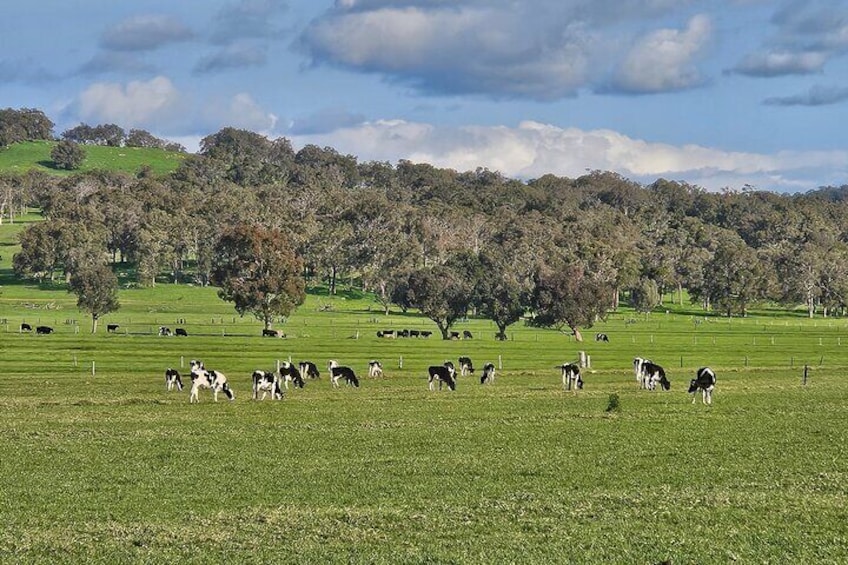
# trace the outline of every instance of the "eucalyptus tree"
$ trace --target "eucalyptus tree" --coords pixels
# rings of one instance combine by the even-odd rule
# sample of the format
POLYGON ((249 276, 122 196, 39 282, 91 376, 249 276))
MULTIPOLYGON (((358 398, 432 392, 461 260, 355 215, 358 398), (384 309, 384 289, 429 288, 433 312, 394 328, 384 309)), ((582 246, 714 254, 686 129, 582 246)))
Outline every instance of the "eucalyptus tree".
POLYGON ((543 267, 538 270, 535 276, 535 285, 531 301, 535 315, 533 319, 534 326, 553 327, 561 331, 567 326, 575 336, 580 328, 589 328, 599 319, 604 319, 611 308, 612 289, 606 281, 596 278, 577 261, 566 261, 558 268, 543 267))
POLYGON ((92 318, 92 333, 96 333, 98 320, 104 315, 119 309, 120 305, 118 298, 118 280, 111 268, 104 264, 95 262, 80 265, 70 277, 68 291, 76 295, 78 308, 89 313, 92 318))

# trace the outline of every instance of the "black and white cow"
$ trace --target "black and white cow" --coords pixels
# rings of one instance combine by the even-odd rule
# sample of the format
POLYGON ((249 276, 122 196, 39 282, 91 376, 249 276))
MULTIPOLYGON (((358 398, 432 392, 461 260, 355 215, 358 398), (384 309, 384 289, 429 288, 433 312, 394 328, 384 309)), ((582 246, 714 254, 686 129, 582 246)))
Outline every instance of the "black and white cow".
POLYGON ((279 379, 276 373, 272 371, 255 370, 252 375, 253 389, 253 400, 263 400, 265 399, 266 395, 270 393, 272 400, 276 400, 283 399, 284 395, 279 383, 279 379), (263 393, 261 399, 259 397, 260 390, 263 393))
POLYGON ((596 341, 603 342, 609 342, 609 338, 607 334, 603 333, 597 333, 595 337, 596 341))
POLYGON ((435 390, 434 380, 438 382, 439 390, 441 390, 443 384, 446 384, 451 391, 456 390, 456 382, 455 378, 456 372, 454 365, 450 361, 446 361, 443 366, 431 366, 428 368, 429 378, 428 384, 431 391, 435 390))
POLYGON ((161 336, 171 336, 172 334, 170 328, 164 326, 160 326, 158 331, 158 335, 161 336))
POLYGON ((716 376, 713 370, 708 367, 702 367, 696 371, 696 378, 691 380, 688 392, 693 394, 693 405, 696 401, 696 394, 698 390, 702 390, 702 402, 706 405, 710 405, 711 401, 712 393, 715 388, 716 382, 716 376))
POLYGON ((179 391, 183 390, 183 385, 181 380, 181 376, 178 370, 171 368, 167 368, 165 372, 165 378, 166 390, 171 391, 174 387, 179 391))
POLYGON ((337 361, 333 360, 328 362, 328 367, 330 374, 331 383, 334 388, 339 388, 339 380, 342 379, 350 386, 359 387, 359 382, 354 372, 351 368, 344 366, 340 366, 337 361))
POLYGON ((320 378, 320 374, 318 368, 313 362, 309 361, 301 361, 299 364, 299 369, 302 376, 311 379, 315 379, 320 378))
POLYGON ((262 337, 269 337, 282 338, 286 336, 281 330, 267 329, 262 329, 262 337))
POLYGON ((370 378, 375 378, 383 376, 383 367, 381 362, 376 360, 372 360, 368 362, 369 368, 368 374, 370 378))
POLYGON ((472 361, 469 357, 465 356, 458 357, 459 368, 459 372, 460 376, 466 376, 469 374, 473 374, 474 370, 472 361))
POLYGON ((223 373, 213 370, 207 370, 203 367, 192 371, 192 387, 190 393, 190 403, 199 402, 199 390, 203 388, 208 388, 212 390, 214 402, 217 402, 217 397, 219 392, 223 392, 229 400, 233 401, 235 397, 233 392, 229 385, 227 378, 223 373))
POLYGON ((305 384, 300 371, 294 364, 287 362, 283 362, 280 366, 279 372, 280 374, 280 378, 283 382, 286 389, 288 391, 290 381, 296 388, 304 388, 305 384))
POLYGON ((490 363, 486 363, 483 368, 483 372, 481 378, 480 384, 493 383, 495 378, 495 368, 494 364, 490 363))
POLYGON ((186 337, 188 336, 187 331, 183 328, 175 328, 174 335, 177 336, 181 336, 186 337))
POLYGON ((670 382, 667 378, 664 370, 661 366, 649 361, 645 361, 642 366, 644 384, 643 388, 651 391, 655 390, 657 384, 660 384, 661 388, 666 391, 670 390, 670 382))
POLYGON ((633 361, 634 372, 637 383, 639 382, 640 388, 645 388, 645 380, 644 367, 645 363, 652 363, 649 359, 639 357, 635 357, 633 361))
POLYGON ((32 328, 30 324, 26 323, 21 323, 20 327, 20 331, 23 332, 31 332, 32 328))
POLYGON ((36 329, 36 334, 46 335, 54 332, 54 328, 47 326, 37 326, 36 329))
POLYGON ((107 332, 110 333, 116 333, 119 328, 119 324, 107 324, 107 332))
POLYGON ((565 390, 572 390, 572 387, 575 391, 583 388, 583 381, 580 373, 580 369, 578 365, 573 363, 568 363, 560 366, 562 379, 562 385, 565 390))
POLYGON ((464 330, 463 333, 463 339, 473 339, 473 336, 471 332, 467 330, 464 330))

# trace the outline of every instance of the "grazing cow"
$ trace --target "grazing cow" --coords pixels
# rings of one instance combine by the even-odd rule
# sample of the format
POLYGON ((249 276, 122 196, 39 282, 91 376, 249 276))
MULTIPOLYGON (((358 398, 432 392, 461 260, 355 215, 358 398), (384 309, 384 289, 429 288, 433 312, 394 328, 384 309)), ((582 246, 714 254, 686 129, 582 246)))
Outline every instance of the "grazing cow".
POLYGON ((36 333, 39 334, 45 335, 50 334, 54 332, 54 328, 47 326, 37 326, 36 329, 36 333))
POLYGON ((313 362, 309 361, 301 361, 299 364, 299 370, 301 375, 311 379, 316 379, 321 377, 316 365, 313 362))
POLYGON ((260 370, 255 370, 252 375, 253 387, 253 400, 265 400, 266 394, 270 393, 273 400, 283 399, 284 394, 280 386, 278 375, 274 372, 268 372, 260 370), (260 391, 262 391, 262 397, 259 399, 258 396, 260 391))
POLYGON ((580 369, 578 365, 573 363, 570 363, 559 366, 562 373, 562 385, 565 390, 572 390, 572 387, 576 393, 576 391, 583 388, 583 381, 580 373, 580 369))
POLYGON ((400 331, 399 330, 398 335, 399 337, 406 338, 410 337, 410 330, 406 329, 404 329, 400 331))
POLYGON ((463 333, 463 339, 472 339, 473 337, 472 333, 469 331, 468 330, 464 330, 463 333))
POLYGON ((330 372, 331 385, 335 388, 339 388, 338 380, 343 379, 349 386, 359 387, 359 382, 354 372, 351 368, 344 366, 340 366, 337 361, 331 360, 328 364, 328 368, 330 372))
POLYGON ((119 324, 107 324, 107 332, 110 333, 116 333, 119 327, 119 324))
POLYGON ((20 331, 23 332, 31 332, 32 328, 30 324, 26 323, 21 323, 20 327, 20 331))
POLYGON ((385 330, 381 331, 377 331, 377 337, 385 338, 389 338, 392 339, 396 337, 395 332, 394 330, 385 330))
POLYGON ((450 361, 446 361, 444 365, 440 366, 430 366, 428 369, 429 377, 428 386, 431 391, 435 390, 435 386, 434 381, 438 381, 439 389, 441 391, 443 383, 447 385, 450 390, 455 390, 456 386, 455 373, 456 375, 455 367, 450 361))
POLYGON ((182 328, 176 328, 174 334, 176 336, 180 336, 187 337, 187 335, 188 335, 186 330, 182 328))
POLYGON ((172 334, 170 328, 164 326, 160 326, 158 331, 158 335, 161 336, 171 336, 172 334))
POLYGON ((458 358, 460 376, 464 377, 469 374, 473 374, 474 370, 472 360, 466 356, 462 356, 458 358))
POLYGON ((299 369, 291 363, 287 362, 283 362, 280 366, 279 373, 280 371, 280 378, 283 380, 286 390, 288 390, 290 381, 296 388, 304 388, 305 384, 299 369))
POLYGON ((369 377, 373 378, 382 377, 383 375, 383 368, 381 362, 374 360, 370 360, 368 366, 369 364, 369 377))
POLYGON ((426 330, 420 332, 421 337, 425 338, 429 338, 432 334, 432 331, 426 331, 426 330))
POLYGON ((283 338, 285 335, 281 330, 263 329, 262 332, 262 336, 265 337, 283 338))
POLYGON ((452 340, 459 340, 460 338, 460 333, 457 331, 451 331, 449 335, 449 339, 452 340))
POLYGON ((494 382, 495 374, 495 366, 491 363, 486 363, 483 368, 483 372, 481 378, 481 384, 492 383, 494 382))
POLYGON ((670 390, 670 382, 667 378, 664 369, 660 366, 649 361, 645 361, 642 366, 644 382, 643 388, 651 391, 655 390, 657 384, 659 383, 662 389, 667 391, 670 390))
POLYGON ((595 340, 601 342, 609 342, 609 339, 607 334, 603 333, 597 333, 595 337, 595 340))
POLYGON ((167 368, 165 372, 165 376, 166 390, 169 391, 176 387, 177 390, 180 391, 184 388, 181 380, 181 376, 178 370, 171 368, 167 368))
POLYGON ((696 378, 691 380, 688 392, 693 394, 693 405, 697 398, 695 394, 698 390, 702 390, 702 402, 706 405, 711 405, 711 397, 716 384, 716 376, 713 370, 708 367, 702 367, 696 371, 696 378))
POLYGON ((419 330, 410 330, 409 333, 409 337, 417 338, 421 335, 420 334, 419 330))
POLYGON ((652 363, 649 359, 639 357, 635 357, 633 361, 634 371, 637 383, 639 382, 640 388, 645 388, 645 380, 644 367, 645 363, 652 363))
POLYGON ((235 397, 233 392, 229 385, 227 378, 223 373, 213 370, 207 370, 203 367, 192 371, 192 387, 190 393, 190 403, 199 402, 199 391, 202 387, 212 389, 214 402, 217 402, 217 397, 219 392, 223 392, 227 396, 229 400, 233 401, 235 397))

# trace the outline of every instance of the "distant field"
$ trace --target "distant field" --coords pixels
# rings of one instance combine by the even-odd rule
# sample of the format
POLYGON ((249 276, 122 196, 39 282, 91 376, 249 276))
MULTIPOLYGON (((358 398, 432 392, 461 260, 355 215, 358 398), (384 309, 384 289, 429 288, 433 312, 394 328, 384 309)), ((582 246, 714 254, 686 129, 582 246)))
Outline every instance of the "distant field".
MULTIPOLYGON (((85 146, 86 156, 80 170, 85 171, 99 169, 125 172, 133 175, 144 165, 149 165, 155 174, 164 174, 172 172, 186 156, 185 154, 149 148, 85 146)), ((0 150, 0 172, 23 172, 33 169, 56 175, 64 176, 74 173, 72 171, 53 169, 50 154, 55 142, 38 141, 15 144, 5 149, 0 150)))
POLYGON ((105 317, 96 336, 64 288, 16 283, 8 271, 17 225, 0 227, 0 411, 4 431, 0 447, 0 563, 59 563, 99 562, 368 563, 841 563, 848 562, 845 423, 848 419, 848 320, 816 319, 763 310, 747 319, 707 317, 695 308, 674 306, 646 317, 624 309, 585 333, 583 344, 555 331, 514 325, 508 342, 495 342, 493 324, 475 318, 457 325, 475 336, 463 341, 376 338, 378 329, 435 329, 434 323, 413 314, 382 315, 369 296, 350 289, 332 298, 313 288, 306 304, 281 326, 288 339, 261 338, 259 321, 240 317, 210 289, 163 283, 154 288, 121 290, 122 310, 105 317), (255 368, 271 369, 290 358, 315 360, 324 375, 279 402, 251 402, 249 374, 255 368), (188 405, 188 391, 166 393, 162 376, 166 367, 186 368, 193 357, 229 375, 237 400, 213 404, 207 391, 198 405, 188 405), (471 355, 478 373, 460 381, 456 392, 429 392, 425 377, 427 365, 471 355), (332 357, 364 374, 369 359, 383 360, 386 378, 363 379, 361 388, 332 390, 324 370, 332 357), (630 363, 635 355, 650 357, 669 371, 672 391, 648 393, 637 388, 630 363), (709 364, 717 371, 718 386, 712 407, 692 403, 684 388, 698 366, 709 364), (581 349, 592 355, 584 391, 563 392, 555 365, 575 359, 581 349), (487 360, 501 367, 492 386, 480 386, 479 369, 487 360), (18 332, 21 322, 54 325, 56 334, 41 336, 18 332), (188 338, 156 337, 158 325, 186 328, 188 338), (606 412, 611 393, 620 396, 620 412, 606 412), (592 341, 595 330, 609 334, 610 344, 592 341), (107 322, 121 325, 116 334, 105 333, 107 322), (809 365, 807 385, 802 385, 803 365, 809 365))

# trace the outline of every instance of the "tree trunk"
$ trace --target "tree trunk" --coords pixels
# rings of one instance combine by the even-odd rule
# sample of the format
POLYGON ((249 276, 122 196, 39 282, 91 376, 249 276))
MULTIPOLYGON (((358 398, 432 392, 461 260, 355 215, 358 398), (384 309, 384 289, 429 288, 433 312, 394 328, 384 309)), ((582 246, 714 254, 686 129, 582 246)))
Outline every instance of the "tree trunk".
POLYGON ((336 293, 336 286, 337 270, 335 266, 331 266, 331 271, 329 289, 329 295, 334 296, 336 293))
POLYGON ((681 283, 678 283, 678 289, 679 305, 682 306, 683 304, 683 288, 681 283))
POLYGON ((92 334, 95 334, 97 330, 98 320, 98 316, 94 314, 92 314, 92 334))

